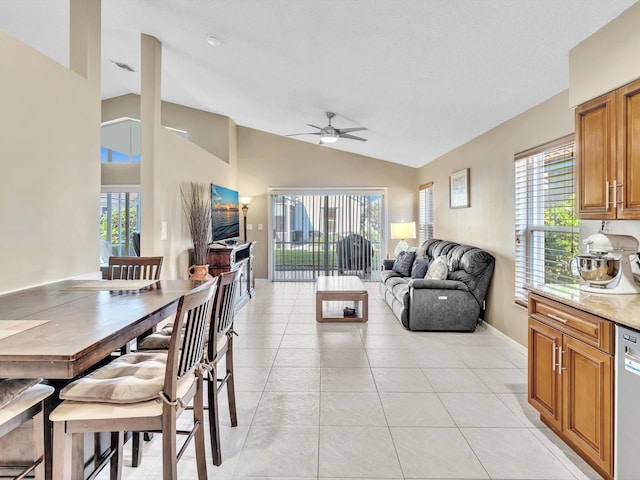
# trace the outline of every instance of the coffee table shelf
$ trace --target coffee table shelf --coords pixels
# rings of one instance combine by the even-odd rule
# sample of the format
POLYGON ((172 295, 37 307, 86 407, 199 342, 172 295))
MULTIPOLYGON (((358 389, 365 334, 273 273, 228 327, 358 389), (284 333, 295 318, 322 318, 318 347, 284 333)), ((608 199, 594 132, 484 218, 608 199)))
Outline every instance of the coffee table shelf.
POLYGON ((323 277, 318 277, 316 284, 316 322, 368 322, 368 293, 362 281, 356 276, 325 276, 323 277), (357 316, 353 317, 335 316, 325 316, 324 302, 354 302, 357 316))

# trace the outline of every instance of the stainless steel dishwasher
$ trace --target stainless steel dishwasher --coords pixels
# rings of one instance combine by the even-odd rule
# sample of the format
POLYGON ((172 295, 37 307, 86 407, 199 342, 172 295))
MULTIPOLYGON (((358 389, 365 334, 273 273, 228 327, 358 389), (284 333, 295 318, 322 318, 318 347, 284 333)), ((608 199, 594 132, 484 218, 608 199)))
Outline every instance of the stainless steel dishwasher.
POLYGON ((635 480, 640 478, 640 467, 638 461, 638 434, 640 430, 640 411, 639 407, 640 395, 640 332, 616 325, 615 372, 616 379, 615 386, 615 428, 614 451, 614 480, 635 480))

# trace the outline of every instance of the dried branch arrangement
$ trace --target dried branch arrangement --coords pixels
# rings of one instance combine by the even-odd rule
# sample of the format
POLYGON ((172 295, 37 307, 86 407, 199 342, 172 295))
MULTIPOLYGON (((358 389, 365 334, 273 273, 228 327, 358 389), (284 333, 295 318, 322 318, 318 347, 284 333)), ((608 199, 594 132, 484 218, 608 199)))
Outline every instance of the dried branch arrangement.
POLYGON ((207 264, 208 251, 211 237, 211 197, 209 185, 195 182, 191 182, 180 187, 184 211, 186 215, 194 248, 194 261, 196 265, 203 265, 207 264))

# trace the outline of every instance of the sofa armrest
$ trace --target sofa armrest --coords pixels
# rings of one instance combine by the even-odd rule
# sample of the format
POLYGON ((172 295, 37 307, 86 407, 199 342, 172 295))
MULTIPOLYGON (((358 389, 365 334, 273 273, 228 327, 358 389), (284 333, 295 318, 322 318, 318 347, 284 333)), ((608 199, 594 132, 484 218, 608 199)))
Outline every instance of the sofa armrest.
POLYGON ((444 280, 422 279, 413 279, 409 281, 409 287, 416 289, 431 289, 454 290, 458 290, 469 291, 468 286, 464 283, 459 281, 453 280, 444 280))
POLYGON ((382 262, 382 269, 385 270, 391 270, 393 269, 393 265, 395 261, 396 260, 390 259, 383 259, 382 262))

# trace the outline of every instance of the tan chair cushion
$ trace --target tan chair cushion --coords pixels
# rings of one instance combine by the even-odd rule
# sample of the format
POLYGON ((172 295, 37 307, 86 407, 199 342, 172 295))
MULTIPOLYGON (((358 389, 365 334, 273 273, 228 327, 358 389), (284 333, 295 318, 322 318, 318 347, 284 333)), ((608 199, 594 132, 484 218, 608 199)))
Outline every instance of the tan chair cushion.
POLYGON ((24 391, 33 386, 40 383, 41 379, 0 379, 0 408, 2 408, 13 400, 24 391))
POLYGON ((138 341, 137 346, 137 350, 168 350, 169 348, 172 332, 172 324, 154 333, 149 335, 138 341))
POLYGON ((87 402, 114 403, 119 404, 138 403, 156 398, 163 389, 167 356, 166 352, 158 352, 154 353, 134 353, 121 356, 87 376, 73 382, 62 389, 60 393, 60 399, 87 402))
MULTIPOLYGON (((93 402, 63 401, 58 407, 56 407, 50 415, 50 420, 54 422, 60 421, 81 420, 121 419, 136 418, 136 419, 145 418, 158 417, 162 415, 164 403, 157 395, 156 398, 152 400, 135 403, 121 404, 93 402)), ((183 376, 177 387, 177 398, 183 398, 191 391, 195 391, 195 375, 192 374, 183 376)))
POLYGON ((48 397, 54 392, 54 388, 48 385, 42 384, 36 384, 23 391, 0 409, 0 431, 5 423, 13 420, 13 419, 48 397))

